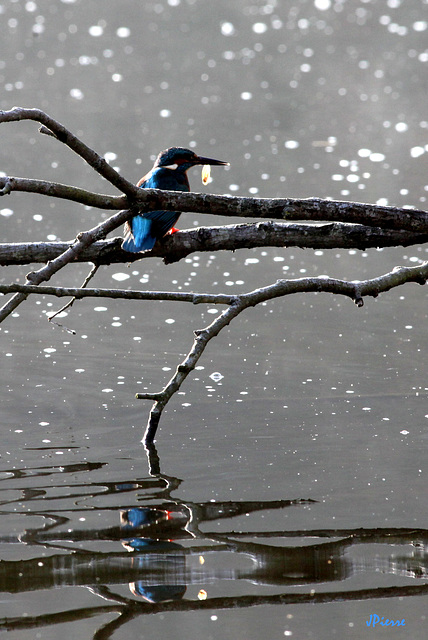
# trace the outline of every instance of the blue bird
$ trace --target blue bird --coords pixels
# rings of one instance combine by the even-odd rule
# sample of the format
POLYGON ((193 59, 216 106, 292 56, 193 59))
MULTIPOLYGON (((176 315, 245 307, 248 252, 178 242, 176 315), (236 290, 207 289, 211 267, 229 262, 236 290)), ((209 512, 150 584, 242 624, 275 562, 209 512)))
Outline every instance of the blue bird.
MULTIPOLYGON (((189 192, 190 187, 187 175, 187 170, 196 165, 220 165, 225 166, 230 163, 196 155, 193 151, 179 147, 172 147, 161 152, 158 156, 151 171, 147 174, 137 183, 137 187, 189 192)), ((134 252, 146 251, 152 249, 157 239, 161 238, 174 227, 181 213, 176 211, 150 211, 135 216, 125 224, 125 235, 122 247, 125 251, 134 252)))

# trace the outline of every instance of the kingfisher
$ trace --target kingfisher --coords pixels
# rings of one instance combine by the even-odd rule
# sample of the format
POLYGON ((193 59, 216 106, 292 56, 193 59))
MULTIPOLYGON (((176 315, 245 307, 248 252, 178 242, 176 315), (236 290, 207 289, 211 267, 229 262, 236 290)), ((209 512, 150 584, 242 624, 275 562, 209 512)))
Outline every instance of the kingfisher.
MULTIPOLYGON (((152 169, 137 183, 137 187, 189 192, 190 188, 187 172, 191 167, 198 165, 213 165, 226 166, 230 163, 200 156, 188 149, 180 147, 171 147, 159 153, 152 169)), ((176 211, 150 211, 135 216, 125 224, 125 236, 121 247, 126 251, 135 253, 152 249, 156 241, 173 229, 181 213, 176 211)), ((208 180, 208 173, 206 179, 202 178, 205 184, 208 180)))

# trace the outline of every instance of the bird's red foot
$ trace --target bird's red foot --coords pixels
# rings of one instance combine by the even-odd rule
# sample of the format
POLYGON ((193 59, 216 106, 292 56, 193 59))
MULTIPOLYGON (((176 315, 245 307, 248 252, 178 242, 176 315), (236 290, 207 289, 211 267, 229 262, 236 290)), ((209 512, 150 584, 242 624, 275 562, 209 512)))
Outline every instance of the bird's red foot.
POLYGON ((172 227, 169 231, 168 233, 170 234, 177 233, 175 232, 179 231, 179 229, 174 227, 172 227))

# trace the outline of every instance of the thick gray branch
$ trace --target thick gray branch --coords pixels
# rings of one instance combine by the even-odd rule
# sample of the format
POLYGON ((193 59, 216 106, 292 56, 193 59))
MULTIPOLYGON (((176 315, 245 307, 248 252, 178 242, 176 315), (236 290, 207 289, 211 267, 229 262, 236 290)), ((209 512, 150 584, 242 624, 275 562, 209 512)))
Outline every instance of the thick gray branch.
POLYGON ((141 188, 135 199, 141 211, 161 209, 183 211, 249 218, 275 219, 289 221, 303 220, 312 221, 338 221, 394 229, 404 229, 417 233, 428 233, 428 213, 421 210, 410 209, 353 202, 331 200, 316 198, 299 199, 289 198, 253 198, 195 193, 181 193, 141 188))
POLYGON ((20 192, 33 193, 72 201, 96 208, 103 209, 118 210, 128 207, 128 202, 125 196, 114 196, 98 194, 73 186, 33 179, 14 177, 0 177, 0 195, 7 195, 13 192, 20 192))
MULTIPOLYGON (((428 234, 416 234, 398 230, 388 230, 372 227, 338 223, 316 224, 274 223, 269 221, 249 224, 228 225, 217 227, 201 227, 168 235, 156 244, 153 250, 139 254, 129 254, 121 249, 122 238, 95 242, 75 256, 74 261, 91 262, 99 264, 107 264, 129 262, 145 258, 160 257, 168 264, 179 260, 194 252, 207 252, 271 246, 280 247, 296 247, 318 249, 344 248, 365 249, 373 247, 406 246, 428 242, 428 234)), ((0 244, 0 265, 27 264, 52 261, 71 246, 71 242, 40 242, 36 243, 16 243, 0 244)))

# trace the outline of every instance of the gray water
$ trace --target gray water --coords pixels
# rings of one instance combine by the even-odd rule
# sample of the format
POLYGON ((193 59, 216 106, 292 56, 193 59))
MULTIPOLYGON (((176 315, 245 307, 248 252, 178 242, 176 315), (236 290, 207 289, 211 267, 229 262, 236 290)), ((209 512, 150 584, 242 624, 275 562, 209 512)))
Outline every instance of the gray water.
MULTIPOLYGON (((215 316, 215 308, 171 303, 87 300, 76 303, 56 327, 46 319, 64 300, 30 297, 1 327, 2 442, 0 449, 1 628, 18 640, 38 638, 283 638, 426 638, 426 576, 427 512, 426 291, 410 283, 358 308, 349 300, 328 294, 301 294, 273 301, 242 314, 208 346, 197 369, 165 410, 156 443, 157 454, 148 455, 141 442, 150 404, 135 400, 135 392, 160 389, 192 346, 193 330, 206 326, 215 316), (406 622, 401 628, 368 627, 366 622, 372 615, 406 622)), ((0 109, 16 105, 42 108, 103 155, 133 183, 148 171, 159 150, 177 144, 232 163, 229 169, 212 168, 213 183, 203 188, 199 170, 189 171, 192 190, 267 197, 319 197, 427 208, 427 4, 421 0, 260 2, 191 0, 19 2, 0 3, 0 109)), ((324 274, 355 280, 377 276, 399 265, 415 265, 427 258, 426 246, 364 251, 318 251, 272 248, 194 255, 170 267, 155 259, 100 268, 92 286, 225 293, 249 291, 282 278, 324 274)), ((63 182, 104 193, 116 191, 60 143, 38 134, 36 122, 1 125, 1 170, 4 174, 63 182)), ((104 218, 107 213, 27 194, 14 194, 0 201, 2 241, 69 240, 104 218)), ((73 265, 57 276, 51 284, 79 286, 90 266, 73 265)), ((183 213, 178 227, 231 223, 231 219, 183 213)), ((29 266, 2 269, 1 282, 22 281, 29 266)))

